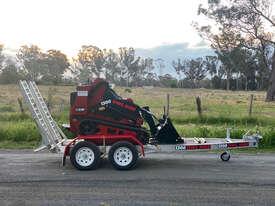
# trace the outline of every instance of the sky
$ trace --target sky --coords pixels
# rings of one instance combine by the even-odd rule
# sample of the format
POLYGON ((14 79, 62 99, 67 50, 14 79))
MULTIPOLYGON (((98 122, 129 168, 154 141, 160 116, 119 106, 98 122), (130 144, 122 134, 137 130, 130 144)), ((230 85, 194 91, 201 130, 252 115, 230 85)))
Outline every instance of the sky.
POLYGON ((10 49, 18 49, 20 45, 29 44, 36 44, 45 50, 50 49, 58 49, 64 52, 70 56, 74 56, 82 45, 93 45, 103 48, 117 48, 122 47, 149 48, 178 43, 187 43, 191 47, 199 44, 202 40, 191 25, 192 21, 198 20, 197 13, 198 4, 205 2, 207 0, 1 0, 0 15, 1 22, 0 27, 0 42, 10 49))

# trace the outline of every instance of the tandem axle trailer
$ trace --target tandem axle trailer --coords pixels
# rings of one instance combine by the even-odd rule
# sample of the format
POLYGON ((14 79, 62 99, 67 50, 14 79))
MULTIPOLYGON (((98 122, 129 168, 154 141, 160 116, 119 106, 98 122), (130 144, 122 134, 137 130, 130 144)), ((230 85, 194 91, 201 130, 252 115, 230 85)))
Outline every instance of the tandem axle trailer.
MULTIPOLYGON (((259 140, 262 138, 259 134, 244 134, 242 139, 231 139, 229 128, 225 139, 203 138, 184 138, 178 143, 172 144, 158 143, 154 140, 150 141, 145 144, 136 138, 134 134, 123 134, 105 135, 101 134, 83 135, 78 135, 73 139, 68 139, 59 127, 52 117, 35 82, 29 82, 24 80, 19 82, 20 89, 25 101, 27 104, 36 123, 42 137, 41 146, 35 150, 37 152, 46 149, 55 153, 60 153, 63 155, 62 164, 65 165, 67 156, 76 169, 83 170, 88 170, 97 168, 101 159, 107 157, 115 169, 126 170, 133 168, 136 164, 139 157, 145 157, 145 154, 155 152, 174 152, 181 153, 187 151, 201 151, 218 150, 222 151, 220 157, 222 161, 230 161, 230 149, 250 148, 254 148, 258 147, 259 140)), ((160 126, 165 127, 165 125, 160 126)))

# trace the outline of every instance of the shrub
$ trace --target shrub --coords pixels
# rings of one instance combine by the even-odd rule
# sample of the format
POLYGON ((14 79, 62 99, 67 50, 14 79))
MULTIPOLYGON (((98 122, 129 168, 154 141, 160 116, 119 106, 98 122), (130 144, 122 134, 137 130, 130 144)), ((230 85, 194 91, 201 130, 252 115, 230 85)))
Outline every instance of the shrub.
POLYGON ((27 114, 23 113, 24 114, 20 113, 0 113, 0 120, 3 121, 15 121, 30 120, 31 118, 31 116, 27 114))
POLYGON ((1 124, 0 131, 0 141, 4 141, 6 140, 14 142, 30 142, 34 141, 36 142, 40 141, 40 136, 39 132, 34 123, 35 122, 31 122, 25 121, 27 122, 11 122, 3 124, 1 124))
POLYGON ((12 106, 8 105, 2 105, 4 106, 0 106, 0 112, 15 112, 14 108, 12 106))
POLYGON ((129 88, 125 88, 124 91, 124 92, 131 93, 133 91, 129 88))

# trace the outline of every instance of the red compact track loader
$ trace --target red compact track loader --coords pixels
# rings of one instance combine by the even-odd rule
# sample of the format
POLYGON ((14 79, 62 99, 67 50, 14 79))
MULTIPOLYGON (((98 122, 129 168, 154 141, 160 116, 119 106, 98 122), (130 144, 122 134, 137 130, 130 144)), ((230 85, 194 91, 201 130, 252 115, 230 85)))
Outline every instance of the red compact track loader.
MULTIPOLYGON (((97 79, 90 84, 83 86, 78 86, 76 92, 72 92, 70 100, 71 107, 70 112, 70 131, 79 135, 96 135, 115 136, 119 138, 119 135, 130 135, 139 140, 142 144, 146 144, 152 142, 171 144, 182 143, 183 139, 179 135, 172 124, 169 118, 164 115, 162 119, 158 119, 150 112, 149 107, 140 107, 134 103, 132 99, 124 99, 116 94, 105 80, 101 79, 97 79), (147 131, 143 126, 144 119, 148 124, 151 131, 147 131)), ((108 142, 107 144, 112 144, 112 142, 108 142)))

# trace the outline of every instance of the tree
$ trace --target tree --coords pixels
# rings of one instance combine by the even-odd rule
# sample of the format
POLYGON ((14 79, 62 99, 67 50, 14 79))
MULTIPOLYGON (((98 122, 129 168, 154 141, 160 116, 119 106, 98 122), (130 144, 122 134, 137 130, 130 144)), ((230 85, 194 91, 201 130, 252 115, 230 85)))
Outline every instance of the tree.
POLYGON ((153 60, 152 58, 148 58, 142 59, 141 57, 136 71, 134 74, 133 79, 133 80, 136 85, 141 85, 143 81, 145 81, 148 75, 150 78, 154 76, 152 72, 153 68, 154 69, 153 60))
POLYGON ((177 79, 173 77, 169 74, 166 74, 162 76, 159 76, 160 85, 165 87, 169 87, 176 88, 177 86, 177 79))
POLYGON ((257 85, 257 89, 261 90, 269 88, 268 87, 268 85, 270 77, 270 69, 267 67, 266 66, 265 59, 264 61, 263 56, 261 52, 262 51, 256 50, 254 55, 254 63, 256 67, 256 75, 257 85))
POLYGON ((48 81, 52 82, 55 84, 61 82, 64 72, 68 69, 70 65, 68 61, 67 56, 60 51, 58 50, 48 50, 45 56, 44 60, 44 64, 47 65, 47 70, 48 70, 47 74, 44 75, 42 79, 48 81))
POLYGON ((121 78, 126 77, 126 83, 128 87, 132 77, 136 76, 136 74, 138 71, 138 66, 140 59, 141 58, 136 58, 135 54, 135 50, 131 47, 130 48, 123 47, 119 48, 119 58, 121 67, 121 78))
POLYGON ((165 67, 165 61, 161 58, 159 58, 155 60, 156 67, 157 67, 159 71, 158 70, 159 76, 161 76, 163 75, 163 70, 165 67))
POLYGON ((217 56, 204 56, 205 64, 206 69, 212 78, 211 79, 211 88, 220 89, 221 87, 221 85, 222 79, 225 74, 224 68, 217 56))
POLYGON ((180 81, 181 77, 181 74, 184 70, 185 65, 184 67, 185 62, 184 62, 180 59, 176 60, 178 61, 172 61, 172 66, 176 72, 179 78, 180 81))
POLYGON ((80 71, 90 75, 86 77, 89 78, 89 76, 94 75, 97 77, 99 77, 102 70, 104 66, 104 58, 103 51, 97 47, 96 46, 88 45, 89 46, 84 45, 78 53, 78 60, 82 67, 82 71, 80 71))
POLYGON ((218 67, 219 69, 218 64, 219 62, 217 56, 205 56, 204 60, 205 62, 205 66, 210 75, 213 76, 218 73, 218 67))
POLYGON ((237 46, 233 48, 229 50, 225 50, 222 52, 218 53, 217 51, 219 60, 222 62, 224 70, 226 77, 226 88, 227 90, 231 89, 231 85, 230 83, 233 78, 234 73, 237 78, 237 80, 239 76, 243 67, 247 67, 249 65, 246 65, 246 57, 242 51, 243 51, 241 47, 239 46, 237 46))
POLYGON ((8 84, 17 83, 21 78, 22 80, 22 76, 15 64, 15 63, 11 61, 7 61, 5 66, 2 70, 1 74, 0 75, 0 83, 3 84, 8 84))
POLYGON ((25 74, 26 78, 35 81, 37 81, 43 77, 43 75, 47 74, 47 66, 44 61, 45 55, 38 46, 32 44, 29 48, 27 45, 23 45, 19 50, 16 56, 21 64, 23 69, 23 73, 25 74))
MULTIPOLYGON (((275 20, 272 16, 272 0, 226 0, 224 1, 214 1, 208 5, 208 8, 203 8, 200 4, 199 10, 199 14, 202 14, 206 16, 210 19, 214 20, 219 29, 225 28, 233 34, 239 37, 239 44, 247 48, 259 51, 262 56, 265 66, 264 70, 269 69, 271 70, 271 73, 267 93, 266 100, 271 101, 275 100, 275 51, 274 53, 275 42, 272 36, 274 34, 275 20), (266 52, 271 51, 269 47, 272 47, 272 52, 266 52)), ((208 33, 212 34, 212 37, 209 39, 213 39, 214 33, 209 25, 205 27, 200 27, 200 31, 204 30, 208 30, 208 33)))
POLYGON ((239 88, 239 86, 241 86, 246 90, 251 89, 249 90, 254 90, 257 88, 256 75, 257 68, 255 58, 256 60, 255 53, 253 50, 243 47, 239 47, 237 51, 234 59, 236 59, 237 73, 238 75, 236 80, 237 86, 236 87, 237 91, 239 88), (243 85, 239 85, 239 80, 238 82, 239 77, 244 78, 244 87, 243 85))
POLYGON ((207 69, 205 60, 203 58, 199 57, 200 58, 192 59, 187 59, 183 61, 179 59, 178 60, 177 62, 175 61, 172 62, 172 64, 177 73, 180 75, 181 71, 184 74, 186 79, 190 81, 192 85, 191 87, 193 88, 198 86, 200 81, 206 77, 207 69))
POLYGON ((147 74, 144 81, 143 85, 150 86, 159 86, 159 84, 158 77, 156 73, 151 72, 147 74))
POLYGON ((207 69, 205 66, 205 62, 203 58, 199 57, 199 58, 188 60, 185 61, 184 68, 184 70, 183 71, 188 80, 189 79, 193 83, 194 87, 198 86, 200 81, 206 77, 207 69))
POLYGON ((232 59, 232 55, 234 52, 235 48, 239 47, 240 43, 242 40, 240 36, 241 35, 236 34, 229 29, 231 28, 227 26, 222 24, 223 21, 220 16, 216 17, 211 16, 207 10, 200 7, 199 9, 199 13, 203 13, 203 14, 208 16, 218 22, 219 29, 219 33, 214 33, 211 26, 209 25, 207 26, 203 26, 199 27, 198 24, 194 24, 194 25, 201 36, 211 42, 211 47, 212 47, 217 55, 219 60, 221 61, 223 65, 223 69, 225 73, 226 79, 226 89, 229 90, 230 88, 230 80, 232 77, 233 73, 235 69, 235 63, 233 57, 232 59))
POLYGON ((5 56, 3 54, 4 45, 2 44, 0 44, 0 73, 2 71, 3 67, 3 63, 5 59, 5 56))
POLYGON ((118 75, 120 74, 119 57, 117 53, 115 53, 112 49, 106 50, 107 49, 103 50, 104 56, 104 62, 105 74, 105 78, 110 81, 114 82, 114 83, 118 81, 118 75))

